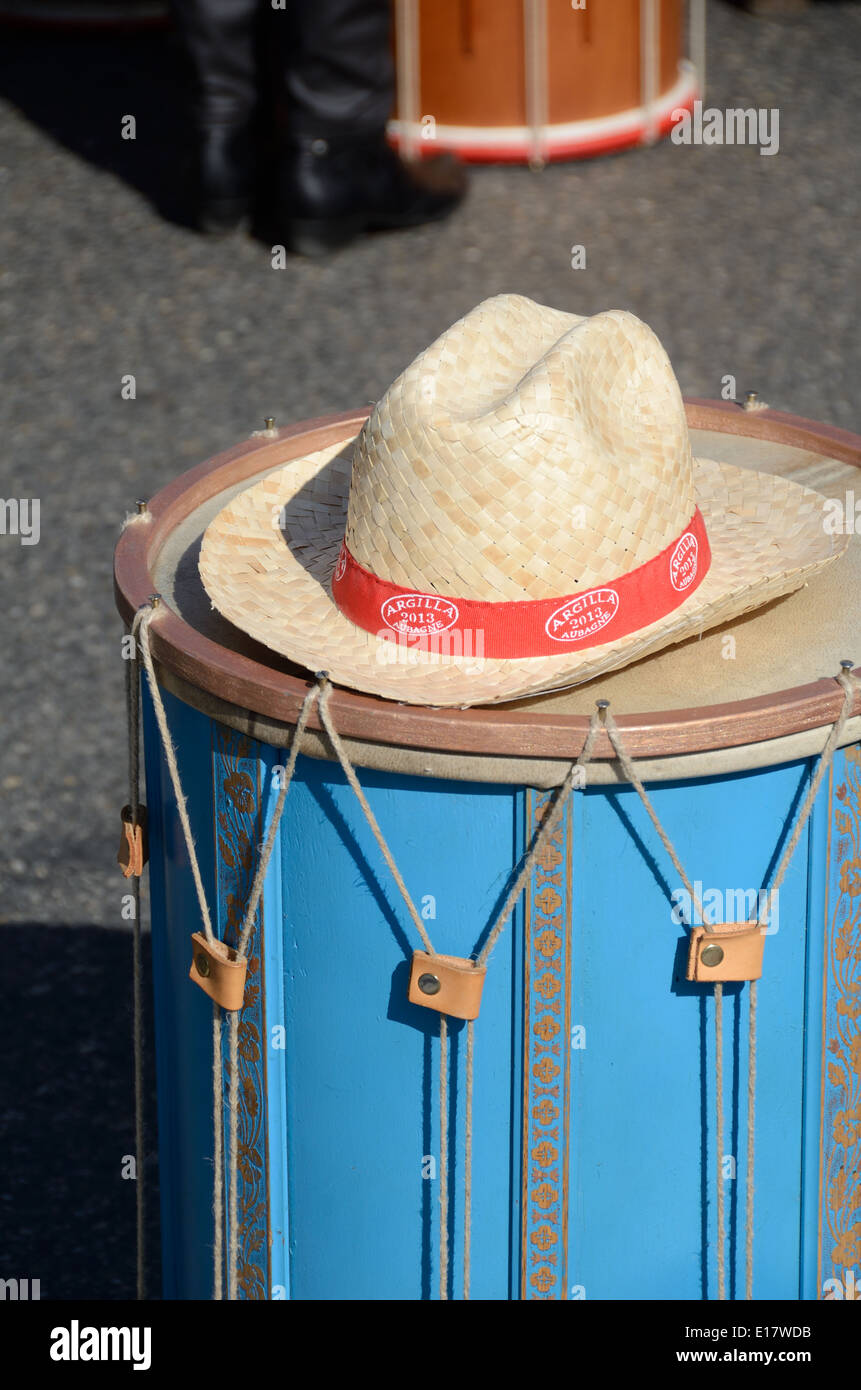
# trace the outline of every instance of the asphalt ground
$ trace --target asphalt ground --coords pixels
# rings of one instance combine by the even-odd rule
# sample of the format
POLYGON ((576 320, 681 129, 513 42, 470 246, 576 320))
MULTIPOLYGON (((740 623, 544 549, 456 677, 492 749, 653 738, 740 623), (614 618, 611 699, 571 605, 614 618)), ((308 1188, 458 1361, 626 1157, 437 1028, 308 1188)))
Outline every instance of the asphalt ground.
POLYGON ((269 249, 241 233, 222 242, 201 239, 184 222, 186 79, 174 38, 165 32, 120 36, 7 31, 0 46, 0 313, 2 496, 41 499, 40 543, 0 535, 0 937, 7 987, 0 1029, 6 1066, 0 1070, 0 1276, 42 1277, 42 1297, 126 1297, 133 1291, 133 1186, 118 1175, 131 1142, 129 941, 115 857, 126 770, 121 629, 112 598, 111 553, 125 513, 177 474, 243 438, 269 414, 281 424, 375 400, 420 349, 483 297, 510 290, 583 315, 612 307, 631 309, 654 328, 669 352, 684 393, 716 398, 728 373, 776 407, 858 431, 861 5, 818 2, 792 22, 768 22, 715 0, 709 6, 708 106, 778 108, 780 152, 767 158, 751 147, 663 145, 534 173, 518 167, 476 168, 465 207, 446 225, 366 239, 322 264, 295 260, 275 271, 269 249), (120 138, 126 114, 136 117, 136 140, 120 138), (125 374, 136 376, 136 399, 120 396, 125 374), (570 267, 575 244, 586 247, 586 268, 570 267))

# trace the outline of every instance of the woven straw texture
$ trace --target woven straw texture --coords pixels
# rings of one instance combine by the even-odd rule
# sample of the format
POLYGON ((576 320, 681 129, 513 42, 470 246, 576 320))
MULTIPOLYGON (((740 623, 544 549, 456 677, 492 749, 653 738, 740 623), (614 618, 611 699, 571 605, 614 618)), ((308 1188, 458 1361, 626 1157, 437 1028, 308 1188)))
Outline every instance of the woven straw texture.
POLYGON ((651 330, 631 314, 613 311, 585 319, 542 307, 520 296, 500 296, 479 306, 421 355, 390 388, 365 426, 356 448, 346 539, 353 556, 372 573, 406 588, 490 601, 554 598, 610 580, 653 557, 686 529, 694 509, 690 448, 682 397, 666 353, 651 330))
POLYGON ((838 556, 849 538, 824 533, 821 495, 784 479, 709 460, 692 460, 682 399, 669 360, 653 332, 628 312, 612 311, 584 319, 508 295, 485 301, 421 354, 386 393, 357 439, 293 461, 236 497, 209 525, 201 548, 200 574, 217 610, 251 636, 312 670, 326 669, 337 683, 411 703, 445 706, 493 703, 584 681, 789 593, 838 556), (712 569, 690 598, 670 615, 616 642, 546 657, 494 660, 393 647, 343 618, 330 596, 331 578, 343 537, 357 560, 382 578, 420 592, 495 601, 552 598, 610 581, 653 557, 682 532, 699 505, 712 549, 712 569))

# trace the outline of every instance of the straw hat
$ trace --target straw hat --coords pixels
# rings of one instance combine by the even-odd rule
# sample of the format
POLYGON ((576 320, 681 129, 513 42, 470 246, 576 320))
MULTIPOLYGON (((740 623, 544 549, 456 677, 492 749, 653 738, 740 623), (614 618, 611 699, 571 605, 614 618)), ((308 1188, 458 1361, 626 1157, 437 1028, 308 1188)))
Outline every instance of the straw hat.
POLYGON ((216 609, 251 636, 313 672, 325 668, 335 683, 410 703, 443 706, 493 703, 583 682, 797 589, 842 552, 849 538, 825 534, 821 495, 779 477, 692 457, 683 402, 669 359, 652 330, 627 311, 608 311, 585 319, 512 295, 501 295, 480 304, 418 356, 380 400, 357 439, 292 461, 234 498, 207 527, 200 557, 201 576, 216 609))

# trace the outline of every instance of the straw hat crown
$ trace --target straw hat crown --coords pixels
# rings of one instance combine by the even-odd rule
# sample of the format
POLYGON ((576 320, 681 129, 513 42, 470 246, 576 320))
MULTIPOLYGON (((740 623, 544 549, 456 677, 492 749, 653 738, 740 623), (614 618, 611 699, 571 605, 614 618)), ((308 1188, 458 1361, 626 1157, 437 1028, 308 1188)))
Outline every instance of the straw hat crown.
POLYGON ((404 371, 377 405, 355 445, 345 541, 355 560, 379 577, 412 590, 491 601, 549 598, 614 580, 657 555, 686 529, 695 508, 691 452, 682 397, 668 357, 653 331, 630 312, 612 310, 586 318, 542 306, 518 295, 501 295, 485 301, 448 330, 404 371))

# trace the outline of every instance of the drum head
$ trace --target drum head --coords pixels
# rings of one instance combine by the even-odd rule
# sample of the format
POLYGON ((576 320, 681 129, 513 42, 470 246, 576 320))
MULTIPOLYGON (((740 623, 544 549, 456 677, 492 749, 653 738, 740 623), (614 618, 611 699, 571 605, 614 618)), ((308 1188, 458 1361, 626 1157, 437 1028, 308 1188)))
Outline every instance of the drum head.
MULTIPOLYGON (((834 678, 843 659, 859 660, 858 594, 861 590, 861 536, 854 531, 854 500, 861 502, 861 438, 774 412, 747 413, 733 405, 691 401, 687 406, 694 455, 789 477, 840 503, 834 514, 850 532, 848 552, 805 587, 727 624, 574 688, 481 709, 434 711, 340 690, 333 697, 331 711, 356 763, 419 775, 546 786, 559 783, 580 749, 597 698, 608 698, 627 745, 648 781, 707 775, 788 761, 818 752, 844 698, 834 678)), ((125 620, 156 591, 168 605, 152 626, 153 648, 165 687, 222 722, 281 747, 288 742, 311 676, 250 639, 213 610, 199 578, 197 560, 204 529, 232 496, 296 456, 352 439, 366 416, 354 413, 259 436, 185 474, 151 500, 148 514, 133 518, 118 543, 115 572, 118 603, 125 620)), ((589 782, 619 780, 606 735, 597 745, 589 782)), ((329 758, 331 752, 312 719, 302 752, 329 758)), ((861 700, 843 742, 861 737, 861 700)))

